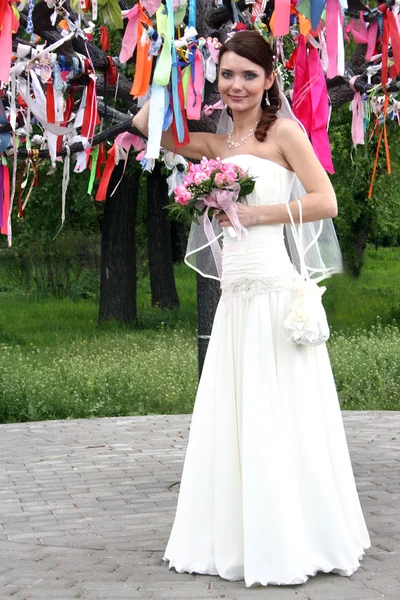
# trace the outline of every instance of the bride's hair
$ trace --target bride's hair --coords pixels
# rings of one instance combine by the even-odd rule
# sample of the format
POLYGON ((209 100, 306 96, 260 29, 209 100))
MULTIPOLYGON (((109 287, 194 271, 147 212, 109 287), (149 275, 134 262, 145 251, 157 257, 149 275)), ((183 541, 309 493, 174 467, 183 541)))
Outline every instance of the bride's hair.
MULTIPOLYGON (((221 48, 219 54, 219 65, 223 55, 227 52, 233 52, 255 64, 263 68, 267 77, 273 72, 273 52, 269 44, 262 38, 260 34, 254 31, 242 31, 233 35, 221 48)), ((263 142, 266 138, 268 129, 277 118, 276 114, 281 107, 281 103, 278 84, 275 78, 272 86, 267 91, 269 104, 267 104, 264 93, 261 102, 262 114, 254 135, 258 141, 263 142)), ((228 107, 227 113, 232 117, 231 111, 228 107)))

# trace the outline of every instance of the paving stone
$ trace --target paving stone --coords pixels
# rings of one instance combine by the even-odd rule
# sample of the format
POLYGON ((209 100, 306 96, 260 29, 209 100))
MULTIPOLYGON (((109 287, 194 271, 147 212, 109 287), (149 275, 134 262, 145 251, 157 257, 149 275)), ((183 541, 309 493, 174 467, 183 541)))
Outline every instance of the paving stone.
POLYGON ((400 412, 367 412, 356 411, 342 413, 358 490, 373 544, 356 573, 350 579, 330 574, 318 574, 303 585, 246 588, 243 581, 228 582, 218 577, 178 574, 161 561, 175 513, 178 491, 169 487, 180 480, 190 424, 190 415, 155 416, 0 425, 0 599, 33 600, 174 600, 203 600, 207 599, 252 600, 259 598, 270 600, 371 600, 379 598, 400 599, 400 412))

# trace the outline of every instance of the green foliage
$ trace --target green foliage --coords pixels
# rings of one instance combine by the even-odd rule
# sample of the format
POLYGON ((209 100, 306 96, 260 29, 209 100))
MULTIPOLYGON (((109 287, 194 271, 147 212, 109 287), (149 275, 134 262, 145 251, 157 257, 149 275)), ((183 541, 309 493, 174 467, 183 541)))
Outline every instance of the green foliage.
POLYGON ((85 297, 82 286, 87 286, 88 278, 91 278, 91 284, 99 285, 100 247, 99 235, 85 236, 81 231, 64 230, 56 240, 45 243, 40 239, 35 239, 30 243, 17 244, 10 248, 1 252, 0 257, 0 271, 6 283, 5 290, 12 286, 24 290, 29 291, 38 296, 51 295, 57 297, 63 297, 69 295, 73 297, 85 297), (90 277, 90 268, 92 273, 90 277))
POLYGON ((349 410, 400 410, 400 330, 392 325, 384 328, 379 324, 368 331, 362 330, 356 332, 350 336, 339 334, 334 335, 329 344, 329 352, 335 380, 342 408, 349 410))
POLYGON ((329 322, 332 330, 349 333, 356 328, 369 329, 379 320, 384 325, 396 322, 400 327, 400 282, 399 277, 400 247, 375 249, 371 246, 367 246, 365 264, 361 276, 357 279, 348 275, 335 276, 325 281, 327 290, 323 297, 323 302, 327 312, 329 322))
POLYGON ((372 197, 368 198, 377 141, 375 136, 363 146, 358 146, 354 150, 351 140, 351 113, 347 105, 333 111, 330 133, 331 144, 336 174, 332 176, 332 183, 338 198, 339 214, 335 222, 348 271, 356 276, 360 274, 363 262, 363 255, 367 240, 372 241, 379 245, 400 244, 400 221, 394 216, 400 213, 400 172, 396 167, 400 158, 400 136, 398 136, 398 125, 388 121, 388 135, 391 152, 393 170, 391 175, 387 175, 384 147, 382 143, 372 197))

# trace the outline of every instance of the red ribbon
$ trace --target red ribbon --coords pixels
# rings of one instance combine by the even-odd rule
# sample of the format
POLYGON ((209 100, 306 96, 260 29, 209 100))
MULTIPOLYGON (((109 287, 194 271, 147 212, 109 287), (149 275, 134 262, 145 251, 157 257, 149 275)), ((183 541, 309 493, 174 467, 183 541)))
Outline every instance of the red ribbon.
POLYGON ((0 202, 0 207, 2 210, 2 225, 0 228, 0 233, 3 234, 8 235, 8 225, 10 206, 10 179, 8 167, 5 165, 0 165, 3 170, 3 190, 1 191, 2 195, 2 208, 0 202))
MULTIPOLYGON (((72 112, 74 105, 74 91, 71 91, 66 101, 64 115, 64 119, 61 125, 65 127, 68 123, 71 117, 72 112)), ((57 153, 61 153, 62 150, 63 136, 59 136, 57 140, 57 153)))
POLYGON ((104 53, 110 52, 109 51, 111 47, 110 38, 107 26, 104 25, 100 27, 100 45, 104 53))
POLYGON ((102 202, 106 200, 108 187, 110 182, 111 176, 115 167, 115 159, 116 145, 114 144, 108 153, 109 155, 106 166, 103 173, 98 190, 96 196, 96 201, 102 202))
POLYGON ((56 123, 55 112, 55 105, 54 90, 53 85, 51 81, 48 81, 46 88, 46 102, 47 118, 47 122, 54 124, 56 123))

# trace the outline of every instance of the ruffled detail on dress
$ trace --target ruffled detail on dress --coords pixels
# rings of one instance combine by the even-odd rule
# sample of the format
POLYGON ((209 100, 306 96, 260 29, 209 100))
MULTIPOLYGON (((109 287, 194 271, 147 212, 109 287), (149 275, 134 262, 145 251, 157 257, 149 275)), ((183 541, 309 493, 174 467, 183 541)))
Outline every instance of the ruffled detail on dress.
MULTIPOLYGON (((246 587, 249 588, 262 586, 265 587, 269 585, 280 586, 285 586, 300 585, 306 583, 310 577, 314 577, 318 573, 332 573, 344 577, 351 577, 357 570, 360 566, 360 563, 365 555, 364 549, 359 555, 354 568, 348 569, 342 569, 328 565, 322 565, 313 567, 306 571, 306 573, 298 576, 293 576, 293 578, 288 580, 258 580, 251 582, 246 582, 246 587)), ((190 570, 186 567, 175 564, 171 561, 164 557, 163 561, 168 562, 168 569, 173 569, 178 573, 182 574, 186 573, 191 574, 218 576, 229 581, 244 581, 244 575, 227 577, 220 573, 215 569, 206 568, 198 567, 194 570, 190 570)))

